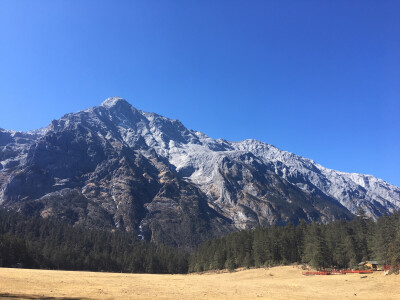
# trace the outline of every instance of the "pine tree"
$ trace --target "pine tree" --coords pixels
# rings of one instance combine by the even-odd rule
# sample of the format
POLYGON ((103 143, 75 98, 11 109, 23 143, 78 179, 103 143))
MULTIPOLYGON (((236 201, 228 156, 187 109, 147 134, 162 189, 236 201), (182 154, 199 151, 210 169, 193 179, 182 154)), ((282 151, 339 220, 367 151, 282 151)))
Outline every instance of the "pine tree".
POLYGON ((395 237, 396 230, 395 228, 396 226, 394 222, 394 217, 383 216, 377 220, 376 229, 376 233, 374 237, 374 247, 373 252, 377 259, 385 264, 390 264, 389 251, 389 246, 395 237))
POLYGON ((390 244, 388 249, 388 253, 389 261, 393 268, 397 271, 399 270, 400 262, 400 218, 399 218, 396 230, 396 235, 393 240, 390 244))
POLYGON ((304 254, 304 261, 314 267, 318 269, 324 268, 329 266, 330 262, 329 255, 329 249, 322 231, 319 225, 314 225, 308 233, 308 236, 306 240, 306 244, 304 254))

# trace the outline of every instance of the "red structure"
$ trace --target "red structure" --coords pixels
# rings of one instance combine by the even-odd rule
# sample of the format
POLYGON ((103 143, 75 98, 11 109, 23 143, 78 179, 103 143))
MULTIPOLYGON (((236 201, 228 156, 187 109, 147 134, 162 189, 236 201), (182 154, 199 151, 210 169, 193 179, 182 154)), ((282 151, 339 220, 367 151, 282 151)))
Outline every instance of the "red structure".
POLYGON ((371 270, 333 270, 331 271, 311 271, 303 272, 302 274, 306 276, 315 275, 344 275, 348 273, 366 274, 370 274, 374 272, 371 270))
MULTIPOLYGON (((388 270, 392 269, 392 265, 383 265, 383 267, 384 271, 388 271, 388 270)), ((400 265, 397 266, 400 271, 400 265)))
MULTIPOLYGON (((376 269, 372 270, 340 270, 332 269, 334 270, 326 271, 311 271, 303 272, 302 274, 306 276, 315 275, 344 275, 348 273, 365 274, 370 274, 377 270, 376 269)), ((384 271, 388 271, 392 269, 392 265, 383 265, 383 269, 384 271)), ((400 265, 397 265, 398 269, 400 270, 400 265)))

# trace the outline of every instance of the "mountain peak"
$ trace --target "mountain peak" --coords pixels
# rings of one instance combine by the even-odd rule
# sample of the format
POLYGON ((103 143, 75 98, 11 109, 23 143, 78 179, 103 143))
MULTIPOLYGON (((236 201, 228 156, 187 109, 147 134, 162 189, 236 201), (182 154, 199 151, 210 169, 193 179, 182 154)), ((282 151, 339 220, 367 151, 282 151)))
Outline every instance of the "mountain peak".
POLYGON ((110 97, 103 101, 100 106, 108 108, 110 108, 122 103, 129 104, 126 100, 120 97, 110 97))

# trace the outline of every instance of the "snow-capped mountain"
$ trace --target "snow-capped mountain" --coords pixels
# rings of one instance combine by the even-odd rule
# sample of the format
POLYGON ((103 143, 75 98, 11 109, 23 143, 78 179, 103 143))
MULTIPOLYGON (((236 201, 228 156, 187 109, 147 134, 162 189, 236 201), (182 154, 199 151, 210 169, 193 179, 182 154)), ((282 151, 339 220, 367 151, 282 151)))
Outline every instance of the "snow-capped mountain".
POLYGON ((187 129, 181 122, 138 110, 121 98, 114 97, 106 100, 100 106, 63 116, 60 120, 55 120, 46 128, 25 133, 0 130, 0 206, 30 214, 59 217, 73 223, 92 227, 121 228, 147 239, 157 242, 190 247, 209 237, 220 235, 234 230, 272 224, 296 223, 300 220, 326 222, 342 218, 350 219, 360 206, 372 217, 400 210, 400 189, 384 181, 369 175, 346 173, 328 169, 310 160, 255 140, 229 142, 221 139, 215 140, 200 132, 187 129))

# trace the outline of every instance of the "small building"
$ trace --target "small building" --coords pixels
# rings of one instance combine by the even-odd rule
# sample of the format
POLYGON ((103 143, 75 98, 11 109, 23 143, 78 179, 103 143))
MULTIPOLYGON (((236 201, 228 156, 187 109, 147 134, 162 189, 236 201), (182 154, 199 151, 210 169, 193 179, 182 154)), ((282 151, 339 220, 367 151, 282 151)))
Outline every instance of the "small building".
POLYGON ((364 261, 366 262, 362 262, 357 265, 360 266, 364 266, 371 269, 377 269, 378 263, 377 261, 364 261))

